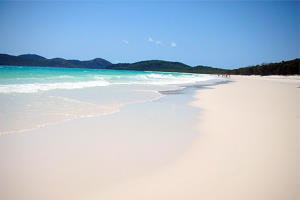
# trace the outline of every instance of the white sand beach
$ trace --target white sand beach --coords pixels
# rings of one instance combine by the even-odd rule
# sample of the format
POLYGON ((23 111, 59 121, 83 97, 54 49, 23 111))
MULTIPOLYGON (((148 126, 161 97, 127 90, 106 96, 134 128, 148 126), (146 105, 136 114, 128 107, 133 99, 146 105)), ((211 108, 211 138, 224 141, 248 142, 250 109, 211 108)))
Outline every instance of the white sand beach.
POLYGON ((105 199, 174 199, 238 200, 242 199, 247 200, 299 200, 299 179, 299 151, 300 145, 299 116, 300 84, 296 80, 300 77, 293 77, 289 82, 285 76, 281 78, 263 77, 246 77, 232 76, 233 83, 215 86, 207 90, 199 90, 196 96, 197 100, 191 104, 202 109, 198 125, 199 135, 187 152, 174 162, 150 175, 145 176, 138 179, 129 181, 114 188, 101 198, 105 199))
POLYGON ((118 113, 101 117, 74 120, 55 125, 21 133, 0 136, 0 199, 11 200, 59 199, 86 200, 102 199, 109 200, 164 200, 168 199, 209 200, 299 200, 299 155, 300 143, 299 128, 300 98, 299 77, 287 78, 273 78, 232 76, 232 83, 213 86, 198 90, 193 100, 180 95, 169 96, 168 100, 161 99, 157 101, 132 105, 124 108, 118 113), (188 103, 192 106, 183 106, 188 103))

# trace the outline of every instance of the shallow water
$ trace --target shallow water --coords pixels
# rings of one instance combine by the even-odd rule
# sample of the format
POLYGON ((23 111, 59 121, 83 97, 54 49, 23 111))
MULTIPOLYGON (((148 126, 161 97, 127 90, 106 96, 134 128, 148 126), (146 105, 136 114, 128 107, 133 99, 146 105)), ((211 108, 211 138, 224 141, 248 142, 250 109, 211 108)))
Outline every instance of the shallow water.
POLYGON ((193 84, 204 81, 212 80, 216 79, 206 75, 182 73, 152 72, 136 71, 104 70, 84 69, 74 68, 76 69, 68 68, 58 68, 36 67, 14 67, 9 66, 0 68, 0 93, 32 93, 57 89, 75 89, 100 86, 119 85, 132 85, 132 84, 136 85, 140 84, 145 85, 158 85, 181 84, 193 84))
POLYGON ((26 67, 2 67, 0 70, 0 134, 18 133, 66 121, 80 118, 93 117, 115 113, 119 111, 121 107, 130 104, 157 100, 166 94, 178 93, 179 89, 188 86, 195 84, 199 85, 214 84, 225 80, 207 75, 153 72, 122 71, 110 70, 102 70, 80 69, 56 68, 26 67))
MULTIPOLYGON (((0 136, 0 188, 1 196, 5 199, 22 199, 26 200, 45 199, 87 199, 91 194, 100 193, 121 183, 154 172, 167 165, 175 159, 182 155, 193 142, 197 134, 195 127, 199 110, 187 105, 192 99, 193 91, 186 90, 184 94, 178 95, 166 95, 152 101, 142 101, 119 107, 120 111, 113 114, 97 117, 76 119, 62 122, 15 134, 8 134, 0 136)), ((83 89, 72 92, 72 99, 78 99, 85 102, 94 102, 97 98, 92 95, 96 90, 83 89)), ((74 105, 67 104, 74 108, 80 104, 74 105)))

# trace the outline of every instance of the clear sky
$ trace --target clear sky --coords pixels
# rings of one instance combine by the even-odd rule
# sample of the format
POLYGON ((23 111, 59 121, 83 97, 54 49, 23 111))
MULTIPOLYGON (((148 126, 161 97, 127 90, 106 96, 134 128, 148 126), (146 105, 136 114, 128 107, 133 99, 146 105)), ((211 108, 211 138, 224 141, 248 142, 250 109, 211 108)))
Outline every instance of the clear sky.
POLYGON ((201 65, 228 68, 244 67, 249 65, 293 59, 299 57, 299 1, 282 2, 274 1, 254 1, 250 2, 238 1, 221 1, 217 2, 199 1, 151 1, 87 2, 75 2, 71 1, 57 2, 10 2, 0 1, 0 52, 15 55, 30 53, 38 54, 48 58, 61 57, 69 59, 79 59, 84 60, 98 57, 106 59, 114 63, 119 62, 134 62, 143 60, 158 59, 183 62, 192 66, 201 65))

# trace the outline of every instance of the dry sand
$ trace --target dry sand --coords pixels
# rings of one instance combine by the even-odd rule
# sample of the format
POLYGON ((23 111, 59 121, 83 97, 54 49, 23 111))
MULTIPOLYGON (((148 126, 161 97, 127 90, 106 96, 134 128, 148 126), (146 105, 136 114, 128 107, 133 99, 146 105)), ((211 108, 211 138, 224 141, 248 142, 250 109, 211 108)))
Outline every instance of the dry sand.
POLYGON ((97 194, 91 195, 91 199, 109 199, 152 200, 181 199, 196 200, 202 199, 210 200, 299 200, 299 169, 297 165, 299 161, 300 134, 299 127, 300 120, 299 115, 300 86, 298 81, 276 78, 245 77, 233 76, 233 83, 215 86, 211 89, 198 91, 196 96, 197 100, 192 104, 202 109, 198 125, 199 135, 196 141, 184 155, 179 159, 152 174, 120 184, 103 194, 97 194))

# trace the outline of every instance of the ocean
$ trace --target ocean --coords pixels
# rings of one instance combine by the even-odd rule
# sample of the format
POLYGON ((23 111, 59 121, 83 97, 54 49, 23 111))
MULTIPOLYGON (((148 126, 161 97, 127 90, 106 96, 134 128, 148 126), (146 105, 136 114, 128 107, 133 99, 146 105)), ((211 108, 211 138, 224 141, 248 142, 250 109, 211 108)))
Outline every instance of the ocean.
MULTIPOLYGON (((21 132, 33 130, 50 125, 81 118, 89 118, 113 114, 119 112, 121 108, 127 105, 152 101, 156 101, 168 95, 182 93, 183 89, 189 86, 209 85, 227 81, 214 76, 197 74, 133 71, 106 70, 86 69, 56 68, 40 67, 24 67, 2 66, 0 68, 0 134, 5 134, 21 132)), ((186 97, 191 98, 191 95, 186 97)), ((188 103, 187 100, 183 103, 188 103)))
POLYGON ((0 93, 33 93, 43 91, 58 89, 77 89, 82 88, 115 85, 136 85, 140 84, 145 85, 183 85, 198 84, 205 81, 216 80, 214 77, 207 75, 180 73, 153 72, 135 71, 106 70, 92 69, 53 68, 45 67, 18 67, 2 66, 0 69, 0 93))

